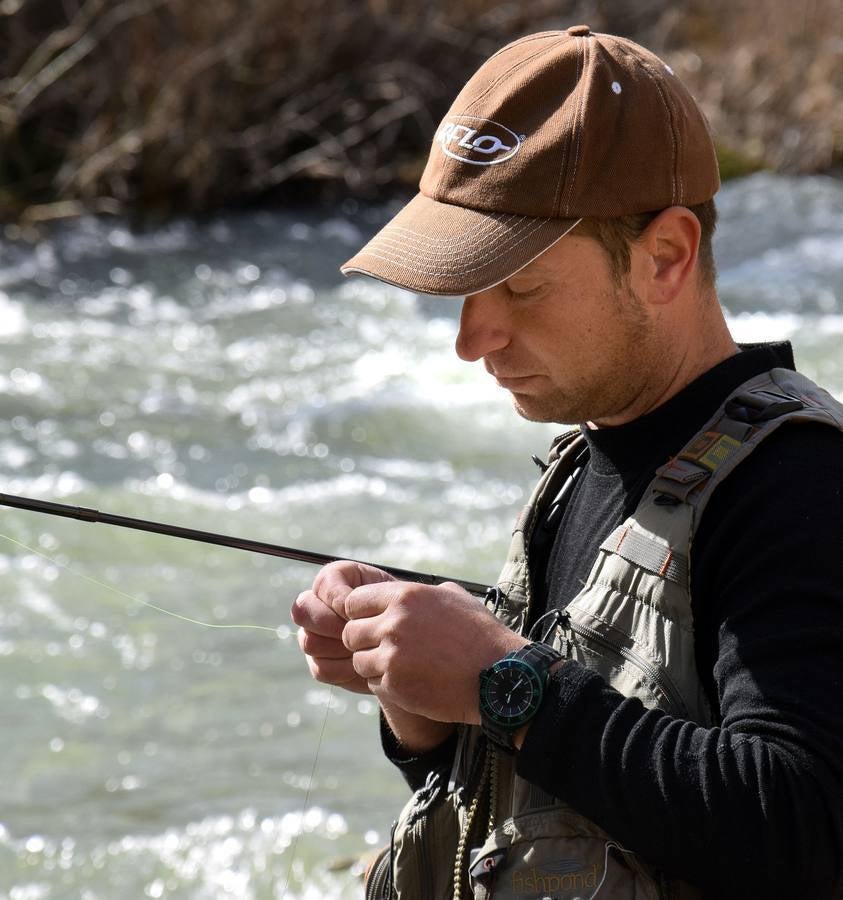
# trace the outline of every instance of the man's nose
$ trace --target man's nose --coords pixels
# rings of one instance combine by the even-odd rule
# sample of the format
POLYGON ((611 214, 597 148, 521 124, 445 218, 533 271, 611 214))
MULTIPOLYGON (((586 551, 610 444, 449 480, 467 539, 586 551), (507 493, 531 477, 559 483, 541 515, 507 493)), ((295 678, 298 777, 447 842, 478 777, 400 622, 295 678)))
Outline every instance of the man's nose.
POLYGON ((487 292, 464 297, 459 330, 455 345, 457 356, 466 361, 475 361, 507 346, 510 340, 508 324, 502 300, 487 292))

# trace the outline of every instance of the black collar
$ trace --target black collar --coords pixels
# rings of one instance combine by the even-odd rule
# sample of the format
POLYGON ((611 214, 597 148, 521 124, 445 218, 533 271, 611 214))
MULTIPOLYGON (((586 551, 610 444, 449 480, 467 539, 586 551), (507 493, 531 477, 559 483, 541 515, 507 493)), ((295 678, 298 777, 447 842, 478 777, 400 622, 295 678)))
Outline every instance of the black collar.
POLYGON ((589 446, 592 470, 603 475, 636 475, 648 467, 653 470, 679 451, 715 412, 730 392, 749 379, 777 367, 795 369, 793 351, 789 342, 740 345, 741 351, 704 373, 659 407, 637 419, 619 426, 596 429, 580 426, 589 446))

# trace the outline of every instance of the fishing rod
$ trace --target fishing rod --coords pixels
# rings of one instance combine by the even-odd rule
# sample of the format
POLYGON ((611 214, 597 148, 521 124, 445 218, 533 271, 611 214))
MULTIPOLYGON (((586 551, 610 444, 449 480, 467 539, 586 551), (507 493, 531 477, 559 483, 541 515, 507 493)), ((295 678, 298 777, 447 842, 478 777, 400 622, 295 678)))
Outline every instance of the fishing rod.
MULTIPOLYGON (((178 526, 170 524, 102 512, 93 508, 80 507, 8 494, 0 493, 0 505, 93 523, 98 523, 170 536, 203 543, 211 544, 318 565, 325 565, 345 558, 217 533, 178 526)), ((453 582, 474 595, 484 596, 489 587, 479 583, 378 564, 376 567, 400 580, 431 585, 436 585, 446 581, 453 582)), ((363 565, 376 565, 358 560, 348 560, 363 565)))

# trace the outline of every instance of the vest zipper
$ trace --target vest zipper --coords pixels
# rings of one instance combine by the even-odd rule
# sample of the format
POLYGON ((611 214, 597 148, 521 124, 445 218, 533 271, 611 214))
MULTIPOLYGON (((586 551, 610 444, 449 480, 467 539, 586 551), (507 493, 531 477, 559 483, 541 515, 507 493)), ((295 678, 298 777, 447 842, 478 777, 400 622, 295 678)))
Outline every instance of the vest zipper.
POLYGON ((391 851, 387 847, 378 858, 373 866, 366 884, 365 893, 365 900, 387 900, 392 896, 391 883, 391 851))
MULTIPOLYGON (((560 505, 565 497, 571 490, 585 463, 588 451, 583 446, 574 458, 572 467, 552 501, 544 508, 541 503, 545 492, 549 491, 549 484, 545 485, 541 496, 537 498, 537 502, 530 519, 527 523, 523 533, 525 562, 525 575, 524 588, 526 604, 521 632, 528 621, 533 603, 532 576, 532 567, 530 561, 530 551, 535 529, 552 508, 560 505)), ((551 460, 543 471, 543 475, 558 463, 561 452, 558 448, 572 443, 580 433, 580 429, 576 428, 562 434, 554 440, 551 450, 551 460)))
POLYGON ((391 900, 394 895, 392 880, 392 867, 394 856, 394 841, 397 822, 393 822, 390 834, 390 844, 381 850, 370 870, 365 886, 365 895, 364 900, 391 900))
POLYGON ((570 629, 572 633, 597 644, 635 666, 645 674, 650 681, 656 685, 667 698, 675 711, 687 717, 687 709, 684 701, 671 680, 661 669, 653 665, 641 655, 635 651, 611 641, 595 629, 572 620, 569 613, 563 612, 562 617, 566 627, 570 629))

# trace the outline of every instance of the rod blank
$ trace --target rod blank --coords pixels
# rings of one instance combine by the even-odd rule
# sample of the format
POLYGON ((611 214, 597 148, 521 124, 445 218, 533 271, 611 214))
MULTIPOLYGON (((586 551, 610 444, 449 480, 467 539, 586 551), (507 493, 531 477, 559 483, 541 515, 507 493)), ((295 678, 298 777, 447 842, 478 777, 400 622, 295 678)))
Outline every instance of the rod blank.
MULTIPOLYGON (((0 493, 0 505, 93 523, 101 523, 119 527, 160 534, 203 543, 211 544, 298 561, 321 566, 345 558, 217 533, 200 530, 153 521, 107 513, 95 509, 0 493)), ((351 560, 366 565, 373 565, 400 580, 432 585, 450 581, 477 595, 485 595, 488 585, 384 565, 368 563, 358 560, 351 560)))

